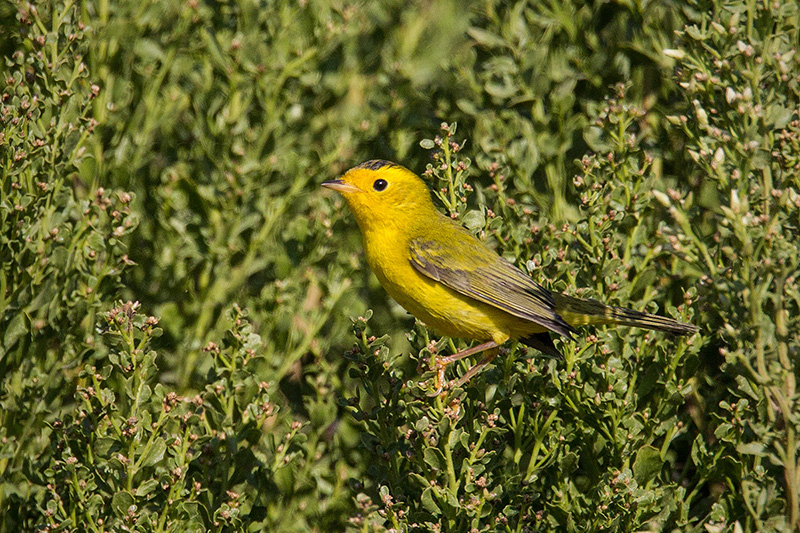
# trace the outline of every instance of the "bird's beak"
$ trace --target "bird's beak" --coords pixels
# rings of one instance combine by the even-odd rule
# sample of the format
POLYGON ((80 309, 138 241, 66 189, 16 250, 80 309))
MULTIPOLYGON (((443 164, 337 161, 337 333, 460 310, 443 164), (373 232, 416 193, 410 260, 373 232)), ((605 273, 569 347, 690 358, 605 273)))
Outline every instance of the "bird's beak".
POLYGON ((350 193, 361 192, 361 190, 353 185, 345 182, 340 179, 327 181, 322 183, 321 186, 334 190, 341 193, 350 193))

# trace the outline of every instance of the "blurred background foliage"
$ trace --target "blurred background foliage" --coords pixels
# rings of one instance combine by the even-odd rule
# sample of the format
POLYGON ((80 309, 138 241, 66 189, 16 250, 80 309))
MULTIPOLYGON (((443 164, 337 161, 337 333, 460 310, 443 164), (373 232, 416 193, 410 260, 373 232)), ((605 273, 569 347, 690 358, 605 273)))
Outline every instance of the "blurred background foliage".
POLYGON ((793 1, 691 0, 683 3, 606 1, 343 2, 303 1, 26 2, 3 0, 1 4, 0 192, 0 520, 3 530, 250 530, 303 531, 792 530, 800 527, 800 472, 798 400, 800 193, 799 9, 793 1), (701 326, 701 335, 685 341, 628 329, 587 331, 579 343, 560 343, 566 362, 546 361, 517 348, 464 389, 432 401, 418 384, 431 353, 449 348, 388 299, 364 265, 358 232, 339 198, 318 190, 318 184, 372 157, 391 159, 429 176, 432 188, 460 187, 455 211, 470 229, 545 285, 558 290, 684 318, 701 326), (461 144, 460 150, 439 152, 434 137, 461 144))

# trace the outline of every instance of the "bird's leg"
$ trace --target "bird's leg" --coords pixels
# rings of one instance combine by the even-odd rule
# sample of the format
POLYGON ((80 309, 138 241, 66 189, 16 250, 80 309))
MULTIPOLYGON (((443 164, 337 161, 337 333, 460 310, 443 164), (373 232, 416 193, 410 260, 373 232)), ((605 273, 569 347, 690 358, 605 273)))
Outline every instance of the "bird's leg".
POLYGON ((456 382, 455 387, 459 387, 465 384, 473 377, 496 358, 500 351, 499 349, 492 349, 486 353, 482 360, 473 366, 456 382))
MULTIPOLYGON (((437 367, 436 392, 427 394, 430 396, 436 396, 441 393, 444 385, 444 376, 446 367, 450 364, 464 358, 483 351, 499 347, 493 340, 485 343, 466 349, 451 355, 439 358, 436 361, 437 367)), ((483 366, 487 364, 496 357, 497 354, 495 350, 494 354, 483 366)), ((467 373, 470 379, 475 373, 470 374, 471 370, 467 373)), ((481 367, 474 371, 477 373, 480 369, 481 367)), ((476 365, 480 365, 485 359, 476 365)))

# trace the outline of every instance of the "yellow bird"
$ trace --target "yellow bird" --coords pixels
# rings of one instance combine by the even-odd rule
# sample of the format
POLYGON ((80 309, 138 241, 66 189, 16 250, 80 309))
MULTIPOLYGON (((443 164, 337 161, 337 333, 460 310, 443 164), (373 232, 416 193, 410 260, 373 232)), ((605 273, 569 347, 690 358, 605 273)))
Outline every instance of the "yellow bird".
POLYGON ((388 161, 374 160, 365 162, 346 172, 340 179, 323 182, 323 186, 342 194, 361 230, 367 262, 384 288, 399 304, 429 327, 447 336, 481 341, 479 345, 439 359, 438 380, 442 383, 445 365, 467 356, 489 350, 484 358, 459 380, 458 385, 463 384, 495 358, 501 345, 510 340, 517 340, 544 353, 561 358, 548 332, 554 332, 571 339, 576 326, 612 324, 666 331, 678 335, 689 335, 699 331, 696 326, 652 314, 606 305, 596 300, 582 299, 549 291, 486 246, 459 224, 437 210, 423 180, 404 167, 388 161))

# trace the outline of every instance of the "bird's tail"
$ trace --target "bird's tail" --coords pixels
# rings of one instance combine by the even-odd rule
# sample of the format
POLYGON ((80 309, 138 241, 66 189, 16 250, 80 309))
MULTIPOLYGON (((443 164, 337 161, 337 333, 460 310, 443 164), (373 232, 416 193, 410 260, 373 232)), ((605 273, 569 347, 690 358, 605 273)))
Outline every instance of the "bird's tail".
POLYGON ((582 299, 557 293, 553 293, 556 306, 556 312, 568 323, 573 326, 613 324, 665 331, 678 335, 691 335, 698 331, 699 327, 669 318, 619 307, 609 306, 593 299, 582 299))

